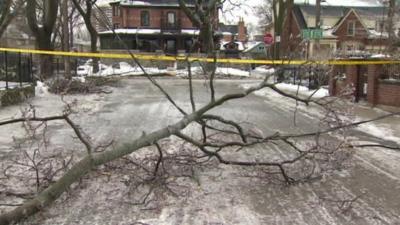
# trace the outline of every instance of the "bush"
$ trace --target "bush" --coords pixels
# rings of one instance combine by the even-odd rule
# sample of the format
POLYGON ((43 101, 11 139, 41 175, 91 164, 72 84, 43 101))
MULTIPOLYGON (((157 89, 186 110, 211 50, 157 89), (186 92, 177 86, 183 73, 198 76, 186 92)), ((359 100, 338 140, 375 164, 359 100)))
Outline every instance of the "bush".
POLYGON ((88 79, 84 82, 80 80, 70 80, 63 78, 58 78, 53 80, 49 82, 49 92, 56 94, 84 94, 105 92, 106 91, 102 90, 102 87, 100 86, 109 85, 118 81, 117 79, 102 78, 101 77, 97 78, 94 78, 88 79))

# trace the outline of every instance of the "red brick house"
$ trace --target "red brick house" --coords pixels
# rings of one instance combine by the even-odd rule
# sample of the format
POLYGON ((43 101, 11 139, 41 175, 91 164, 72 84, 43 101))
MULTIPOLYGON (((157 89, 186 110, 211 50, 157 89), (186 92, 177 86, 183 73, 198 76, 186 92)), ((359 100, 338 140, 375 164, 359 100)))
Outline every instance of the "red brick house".
MULTIPOLYGON (((374 53, 385 48, 388 42, 388 34, 386 30, 385 17, 387 13, 387 9, 382 5, 375 6, 357 5, 352 6, 326 5, 321 5, 321 28, 323 31, 323 37, 319 40, 320 46, 319 51, 315 51, 315 40, 303 40, 301 36, 302 29, 315 29, 316 5, 302 3, 294 5, 291 13, 286 17, 282 37, 281 49, 286 53, 291 53, 296 52, 298 57, 324 58, 328 57, 332 57, 338 54, 345 56, 350 56, 356 53, 374 53)), ((395 22, 395 28, 399 28, 399 23, 395 22)))
MULTIPOLYGON (((184 12, 180 9, 178 0, 143 0, 139 1, 133 0, 123 0, 110 3, 112 7, 112 20, 114 28, 114 32, 118 34, 125 43, 128 48, 144 52, 153 52, 160 51, 172 54, 187 51, 191 48, 195 38, 198 38, 199 32, 199 28, 194 26, 184 12)), ((121 45, 112 31, 99 32, 101 49, 105 50, 110 49, 123 49, 126 47, 121 45)), ((194 0, 186 1, 187 7, 194 8, 194 0)), ((216 28, 218 23, 218 8, 214 12, 216 28)))
POLYGON ((231 24, 233 25, 228 25, 221 23, 219 25, 219 32, 222 36, 222 41, 226 43, 232 41, 239 41, 245 44, 248 40, 248 35, 247 28, 243 19, 244 18, 240 18, 238 23, 237 25, 231 24))

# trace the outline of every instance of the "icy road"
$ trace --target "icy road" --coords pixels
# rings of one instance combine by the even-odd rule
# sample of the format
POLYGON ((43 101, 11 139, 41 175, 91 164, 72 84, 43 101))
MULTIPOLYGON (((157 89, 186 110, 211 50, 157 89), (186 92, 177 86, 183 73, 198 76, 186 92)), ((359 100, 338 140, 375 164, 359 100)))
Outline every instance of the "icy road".
MULTIPOLYGON (((110 224, 193 225, 225 225, 314 224, 318 225, 329 224, 400 224, 400 152, 377 149, 363 149, 356 153, 353 164, 349 168, 337 172, 321 180, 287 187, 267 182, 256 182, 249 178, 240 176, 240 168, 227 166, 198 171, 199 185, 184 199, 170 197, 166 199, 168 203, 158 208, 147 208, 124 203, 124 185, 119 181, 99 178, 88 181, 84 187, 73 192, 67 200, 56 202, 45 211, 25 222, 27 224, 110 224), (355 201, 346 204, 346 210, 341 210, 341 200, 351 199, 357 196, 361 197, 355 201), (330 199, 323 202, 321 198, 330 199)), ((126 78, 111 88, 112 94, 71 95, 66 100, 78 99, 77 114, 71 118, 91 137, 93 142, 98 143, 113 139, 117 142, 132 140, 145 132, 153 131, 180 119, 180 115, 147 80, 126 78)), ((294 102, 267 92, 262 95, 252 95, 245 99, 229 102, 214 112, 236 120, 256 124, 263 133, 312 131, 317 125, 315 118, 316 111, 311 108, 300 108, 296 115, 297 123, 293 123, 294 102)), ((81 152, 83 147, 72 138, 72 133, 63 123, 51 123, 50 128, 52 146, 74 149, 81 152)), ((179 79, 160 79, 161 83, 183 108, 190 108, 188 94, 187 80, 179 79)), ((42 115, 58 114, 62 109, 62 103, 58 96, 48 94, 33 98, 31 104, 36 106, 37 114, 42 115)), ((13 136, 19 136, 22 128, 15 126, 0 127, 0 159, 12 153, 9 147, 13 136)), ((222 94, 240 91, 243 84, 256 82, 248 80, 217 80, 217 92, 222 94)), ((195 80, 195 99, 200 106, 209 100, 209 91, 204 85, 204 81, 195 80)), ((18 115, 22 105, 0 109, 1 120, 18 115)), ((355 131, 355 138, 364 138, 375 141, 381 140, 368 134, 355 131)))

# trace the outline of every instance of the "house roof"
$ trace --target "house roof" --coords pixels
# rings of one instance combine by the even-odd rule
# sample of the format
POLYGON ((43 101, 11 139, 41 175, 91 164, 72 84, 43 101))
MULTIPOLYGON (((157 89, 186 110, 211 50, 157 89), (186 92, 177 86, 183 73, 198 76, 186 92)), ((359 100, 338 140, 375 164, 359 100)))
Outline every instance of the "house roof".
POLYGON ((353 13, 357 18, 362 25, 368 34, 369 32, 369 31, 368 27, 367 27, 359 16, 357 12, 356 13, 355 9, 352 8, 348 10, 345 16, 340 19, 332 32, 334 34, 337 30, 340 26, 341 27, 344 22, 347 18, 348 17, 353 13))
POLYGON ((226 33, 237 34, 238 32, 238 25, 228 25, 221 23, 219 25, 219 32, 225 33, 226 31, 226 33))
POLYGON ((248 43, 247 49, 244 50, 244 52, 250 52, 254 50, 260 46, 264 46, 264 48, 266 48, 266 44, 263 42, 254 42, 252 43, 248 43))
POLYGON ((300 29, 305 29, 307 28, 307 24, 304 18, 303 14, 300 9, 299 7, 293 7, 293 14, 298 24, 300 29))
MULTIPOLYGON (((321 2, 321 6, 331 6, 350 7, 376 7, 383 6, 382 1, 383 0, 326 0, 323 2, 321 2)), ((315 7, 316 1, 316 0, 294 0, 294 3, 298 5, 314 5, 315 7)))
MULTIPOLYGON (((384 7, 360 7, 354 6, 350 7, 338 6, 321 6, 321 16, 326 17, 342 17, 346 15, 348 11, 349 8, 353 8, 360 16, 381 16, 388 12, 387 11, 384 7)), ((298 8, 304 13, 311 16, 315 16, 316 14, 316 10, 315 6, 311 5, 298 5, 298 8)))

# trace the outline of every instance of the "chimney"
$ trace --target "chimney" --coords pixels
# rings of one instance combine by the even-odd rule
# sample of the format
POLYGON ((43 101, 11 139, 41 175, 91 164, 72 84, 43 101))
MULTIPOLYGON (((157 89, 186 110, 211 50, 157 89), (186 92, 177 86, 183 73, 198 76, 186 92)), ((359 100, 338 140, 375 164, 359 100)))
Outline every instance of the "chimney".
POLYGON ((238 25, 238 35, 237 40, 242 42, 246 42, 247 37, 246 33, 246 29, 243 18, 241 17, 240 17, 238 25))

